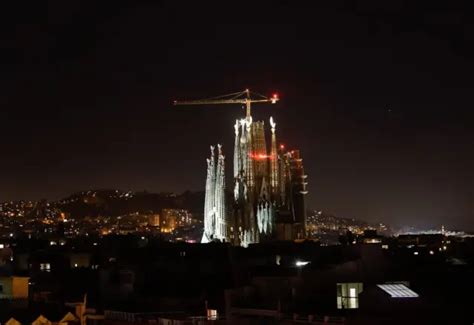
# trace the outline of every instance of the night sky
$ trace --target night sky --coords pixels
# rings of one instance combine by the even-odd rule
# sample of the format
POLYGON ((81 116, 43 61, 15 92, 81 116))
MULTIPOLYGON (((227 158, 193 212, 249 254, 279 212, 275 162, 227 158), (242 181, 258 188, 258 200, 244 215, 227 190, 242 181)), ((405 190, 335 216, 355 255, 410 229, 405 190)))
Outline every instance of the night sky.
MULTIPOLYGON (((316 7, 290 1, 271 4, 221 1, 220 5, 202 1, 104 2, 55 1, 0 7, 1 28, 0 35, 0 119, 0 201, 22 199, 57 199, 76 191, 93 188, 117 188, 126 190, 171 191, 204 190, 205 164, 209 144, 222 142, 228 158, 232 157, 233 121, 245 113, 239 106, 171 107, 172 100, 212 97, 249 88, 269 95, 276 91, 282 100, 276 105, 261 105, 254 108, 254 117, 267 120, 272 115, 276 121, 278 141, 301 150, 309 183, 308 206, 341 216, 406 225, 474 229, 473 183, 474 97, 474 16, 465 8, 420 7, 408 0, 391 3, 375 1, 324 1, 316 7)), ((229 158, 226 170, 232 171, 229 158)))

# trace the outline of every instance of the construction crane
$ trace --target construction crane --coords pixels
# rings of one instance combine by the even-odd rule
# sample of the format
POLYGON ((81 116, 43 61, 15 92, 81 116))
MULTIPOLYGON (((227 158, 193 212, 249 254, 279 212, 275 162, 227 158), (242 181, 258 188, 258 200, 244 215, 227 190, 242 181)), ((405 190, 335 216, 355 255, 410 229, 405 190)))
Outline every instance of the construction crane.
POLYGON ((251 103, 270 103, 275 104, 279 99, 276 93, 269 97, 253 92, 248 89, 240 92, 204 99, 198 100, 185 100, 181 101, 175 100, 173 104, 176 105, 199 105, 232 104, 245 104, 246 108, 246 115, 247 119, 250 119, 251 113, 251 103), (251 98, 253 94, 254 98, 251 98))

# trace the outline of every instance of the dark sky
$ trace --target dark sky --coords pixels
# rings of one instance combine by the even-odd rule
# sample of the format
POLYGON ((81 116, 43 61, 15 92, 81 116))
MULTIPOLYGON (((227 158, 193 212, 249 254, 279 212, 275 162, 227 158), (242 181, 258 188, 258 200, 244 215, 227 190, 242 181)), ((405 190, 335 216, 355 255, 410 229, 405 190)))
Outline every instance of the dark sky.
POLYGON ((313 7, 297 1, 253 4, 244 2, 166 1, 141 2, 55 1, 1 7, 0 117, 1 123, 0 200, 49 198, 56 199, 75 191, 92 188, 111 188, 157 191, 203 190, 205 178, 205 161, 210 143, 223 142, 228 158, 232 156, 233 121, 244 113, 239 107, 171 107, 173 99, 210 97, 249 88, 268 95, 277 90, 281 98, 279 105, 262 105, 254 109, 254 116, 266 119, 271 115, 276 119, 279 142, 301 150, 309 180, 308 206, 344 216, 383 221, 398 225, 440 226, 474 228, 473 182, 474 98, 474 17, 466 8, 420 7, 413 1, 386 2, 375 1, 324 1, 313 7))

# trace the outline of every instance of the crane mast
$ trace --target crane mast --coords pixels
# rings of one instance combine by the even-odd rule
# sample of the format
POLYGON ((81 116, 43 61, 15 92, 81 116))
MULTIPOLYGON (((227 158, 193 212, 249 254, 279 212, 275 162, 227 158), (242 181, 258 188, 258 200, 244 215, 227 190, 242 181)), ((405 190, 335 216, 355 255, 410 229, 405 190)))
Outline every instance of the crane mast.
POLYGON ((243 91, 225 95, 215 97, 206 99, 194 100, 175 100, 173 104, 176 106, 181 105, 211 105, 234 104, 241 104, 245 105, 246 109, 246 118, 250 120, 251 112, 251 103, 270 103, 275 104, 279 99, 277 94, 274 94, 270 97, 265 96, 257 93, 252 92, 248 89, 243 91), (254 95, 254 98, 251 96, 254 95))

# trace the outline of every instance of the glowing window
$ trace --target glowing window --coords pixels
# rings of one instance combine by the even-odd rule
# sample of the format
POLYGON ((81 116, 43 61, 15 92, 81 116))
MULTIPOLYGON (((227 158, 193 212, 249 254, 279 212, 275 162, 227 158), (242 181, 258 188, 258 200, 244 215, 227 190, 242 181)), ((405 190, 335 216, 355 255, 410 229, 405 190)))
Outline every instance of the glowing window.
POLYGON ((357 309, 359 306, 359 295, 363 289, 363 283, 337 283, 337 309, 357 309))
POLYGON ((50 272, 51 268, 50 263, 40 263, 40 271, 49 272, 50 272))
POLYGON ((213 309, 207 309, 207 318, 210 320, 216 320, 218 315, 217 312, 217 310, 213 309))

